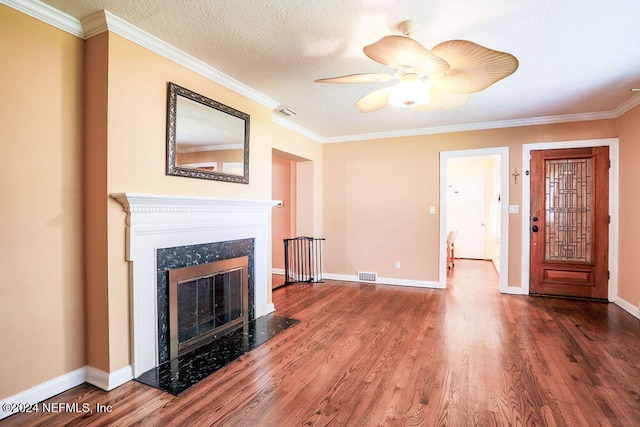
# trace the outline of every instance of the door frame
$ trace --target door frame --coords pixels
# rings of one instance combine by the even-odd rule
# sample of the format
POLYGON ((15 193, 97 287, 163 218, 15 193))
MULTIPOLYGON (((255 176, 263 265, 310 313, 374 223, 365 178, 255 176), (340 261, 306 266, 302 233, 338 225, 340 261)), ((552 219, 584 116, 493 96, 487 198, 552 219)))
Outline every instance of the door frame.
POLYGON ((500 293, 520 293, 520 288, 510 288, 508 284, 509 226, 509 147, 490 148, 448 151, 440 151, 440 214, 439 287, 446 288, 447 272, 446 266, 447 252, 447 231, 446 227, 447 209, 447 159, 457 157, 477 157, 495 155, 500 155, 501 177, 501 225, 500 254, 499 289, 500 293))
POLYGON ((609 156, 611 164, 609 180, 609 211, 611 218, 611 222, 609 226, 609 238, 608 253, 610 277, 608 291, 608 301, 613 302, 617 296, 618 278, 618 222, 619 172, 618 157, 619 143, 618 138, 566 141, 522 144, 522 226, 522 262, 521 273, 522 293, 528 295, 530 291, 530 236, 529 232, 530 222, 530 202, 531 182, 529 173, 530 169, 531 151, 536 150, 565 149, 604 146, 609 146, 609 156))

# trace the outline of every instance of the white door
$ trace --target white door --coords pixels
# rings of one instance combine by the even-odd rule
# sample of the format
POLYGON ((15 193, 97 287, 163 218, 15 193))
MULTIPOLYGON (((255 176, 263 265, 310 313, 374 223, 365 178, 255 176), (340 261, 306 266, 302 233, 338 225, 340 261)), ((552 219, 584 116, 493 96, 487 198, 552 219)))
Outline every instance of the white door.
POLYGON ((486 219, 486 193, 485 178, 481 176, 476 177, 466 177, 459 180, 457 185, 459 209, 458 229, 458 233, 455 245, 455 256, 458 258, 485 259, 486 219))

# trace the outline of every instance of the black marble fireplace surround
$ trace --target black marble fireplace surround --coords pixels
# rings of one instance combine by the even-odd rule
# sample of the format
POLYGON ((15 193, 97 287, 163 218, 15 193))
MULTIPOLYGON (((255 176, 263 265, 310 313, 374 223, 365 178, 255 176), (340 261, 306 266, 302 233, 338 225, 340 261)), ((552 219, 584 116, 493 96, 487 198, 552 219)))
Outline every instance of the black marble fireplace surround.
POLYGON ((299 321, 269 314, 255 319, 254 238, 187 246, 156 249, 157 277, 158 349, 159 366, 142 374, 136 379, 140 382, 173 394, 178 395, 201 380, 295 324, 299 321), (249 324, 245 327, 236 329, 171 361, 169 354, 169 270, 229 259, 248 255, 248 304, 249 324))
POLYGON ((249 256, 248 265, 248 305, 249 321, 253 321, 255 316, 254 279, 254 239, 237 240, 177 247, 157 249, 156 253, 157 265, 157 291, 158 299, 157 303, 158 321, 158 360, 160 364, 170 360, 169 349, 169 270, 245 256, 249 256))

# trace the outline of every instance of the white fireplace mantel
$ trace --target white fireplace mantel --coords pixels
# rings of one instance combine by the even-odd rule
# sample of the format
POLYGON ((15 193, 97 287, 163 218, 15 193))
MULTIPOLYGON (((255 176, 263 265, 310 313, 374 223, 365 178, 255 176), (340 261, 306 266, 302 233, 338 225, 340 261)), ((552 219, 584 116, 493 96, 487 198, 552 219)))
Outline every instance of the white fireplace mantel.
POLYGON ((117 193, 110 196, 121 203, 127 215, 126 226, 126 259, 131 262, 132 294, 133 369, 135 378, 158 365, 157 297, 156 272, 156 249, 219 242, 250 238, 254 238, 254 272, 255 318, 274 311, 273 304, 268 301, 268 281, 270 273, 269 258, 271 247, 271 210, 279 201, 261 200, 226 199, 200 197, 130 193, 117 193))

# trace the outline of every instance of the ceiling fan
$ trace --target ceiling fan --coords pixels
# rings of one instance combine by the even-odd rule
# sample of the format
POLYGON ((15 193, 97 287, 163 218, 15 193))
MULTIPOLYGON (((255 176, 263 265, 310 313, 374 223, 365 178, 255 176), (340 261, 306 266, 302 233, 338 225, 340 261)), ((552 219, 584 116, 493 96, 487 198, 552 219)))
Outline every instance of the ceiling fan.
POLYGON ((333 83, 342 84, 399 81, 396 85, 376 90, 360 98, 354 105, 362 112, 371 112, 379 110, 389 105, 404 106, 416 111, 429 111, 455 108, 465 104, 469 99, 471 94, 485 89, 494 83, 512 74, 518 67, 518 61, 513 55, 493 50, 467 40, 454 40, 443 42, 429 50, 410 37, 416 26, 415 21, 403 21, 399 27, 404 36, 396 35, 385 36, 376 42, 363 48, 364 53, 371 59, 384 65, 394 68, 394 74, 378 73, 363 73, 314 80, 319 83, 333 83))

